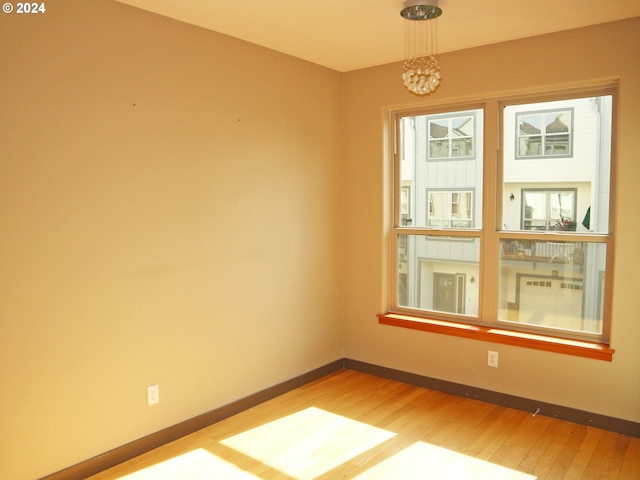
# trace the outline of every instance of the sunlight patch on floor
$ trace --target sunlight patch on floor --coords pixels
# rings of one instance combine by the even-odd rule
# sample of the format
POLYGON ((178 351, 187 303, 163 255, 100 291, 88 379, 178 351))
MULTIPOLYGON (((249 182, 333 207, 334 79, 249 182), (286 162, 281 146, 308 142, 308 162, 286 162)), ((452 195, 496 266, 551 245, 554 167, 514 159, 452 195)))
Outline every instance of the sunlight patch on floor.
POLYGON ((395 433, 316 408, 312 407, 226 439, 219 443, 234 449, 290 476, 299 480, 307 480, 315 478, 325 473, 383 442, 393 437, 395 433))
POLYGON ((152 466, 120 478, 120 480, 175 480, 179 479, 198 480, 222 479, 229 480, 260 480, 259 478, 249 473, 203 449, 200 448, 159 463, 152 466))
MULTIPOLYGON (((215 445, 209 450, 198 448, 130 474, 118 478, 118 480, 203 480, 207 479, 232 480, 261 480, 261 476, 256 476, 247 470, 255 471, 257 461, 271 472, 279 478, 283 474, 288 478, 298 480, 312 480, 348 463, 360 455, 396 436, 396 433, 314 407, 311 407, 248 430, 220 441, 220 448, 232 449, 232 454, 217 452, 232 461, 226 460, 215 454, 215 445)), ((356 476, 350 480, 439 480, 462 479, 487 480, 536 480, 537 477, 421 441, 418 441, 356 476)), ((384 458, 384 450, 382 446, 374 456, 384 458)))
POLYGON ((426 478, 433 480, 470 479, 479 480, 534 480, 538 477, 533 476, 446 449, 423 442, 417 442, 365 472, 353 478, 353 480, 422 480, 426 478))

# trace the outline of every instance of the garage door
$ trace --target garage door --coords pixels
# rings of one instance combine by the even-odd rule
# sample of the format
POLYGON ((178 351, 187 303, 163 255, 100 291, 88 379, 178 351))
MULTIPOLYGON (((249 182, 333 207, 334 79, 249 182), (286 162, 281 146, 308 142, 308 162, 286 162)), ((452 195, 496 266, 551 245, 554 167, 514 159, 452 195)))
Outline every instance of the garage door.
POLYGON ((519 322, 539 325, 547 327, 574 330, 580 330, 582 326, 583 282, 572 279, 552 278, 536 278, 521 276, 520 281, 519 313, 518 318, 519 322))

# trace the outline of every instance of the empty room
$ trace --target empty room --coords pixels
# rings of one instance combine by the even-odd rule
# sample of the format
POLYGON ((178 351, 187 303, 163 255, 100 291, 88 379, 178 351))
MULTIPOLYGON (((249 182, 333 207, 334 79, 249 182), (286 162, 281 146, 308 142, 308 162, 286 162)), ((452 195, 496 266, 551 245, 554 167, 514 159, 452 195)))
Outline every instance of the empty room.
POLYGON ((518 2, 499 0, 265 2, 252 4, 222 0, 48 0, 32 3, 4 2, 0 22, 0 478, 10 480, 212 478, 242 479, 581 478, 640 479, 640 320, 637 306, 640 176, 640 4, 635 0, 518 2))

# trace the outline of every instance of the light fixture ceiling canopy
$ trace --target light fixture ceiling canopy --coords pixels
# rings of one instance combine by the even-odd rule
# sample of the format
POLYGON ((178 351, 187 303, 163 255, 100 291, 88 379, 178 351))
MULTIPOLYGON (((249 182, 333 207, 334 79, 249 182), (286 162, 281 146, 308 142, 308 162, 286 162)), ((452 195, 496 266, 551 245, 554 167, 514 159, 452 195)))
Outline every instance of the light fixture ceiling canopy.
POLYGON ((438 4, 438 0, 406 0, 404 3, 404 7, 399 14, 404 18, 410 20, 427 20, 435 18, 442 14, 442 9, 439 8, 438 4))

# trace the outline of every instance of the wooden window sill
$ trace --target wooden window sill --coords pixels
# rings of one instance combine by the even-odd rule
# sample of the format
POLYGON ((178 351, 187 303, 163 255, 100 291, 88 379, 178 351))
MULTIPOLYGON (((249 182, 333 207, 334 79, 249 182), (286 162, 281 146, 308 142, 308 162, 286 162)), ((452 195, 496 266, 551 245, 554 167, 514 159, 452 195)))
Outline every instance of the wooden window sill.
POLYGON ((379 323, 381 324, 449 335, 483 341, 516 346, 607 361, 611 361, 615 351, 605 344, 585 341, 572 340, 513 331, 496 328, 423 318, 392 313, 378 314, 379 323))

